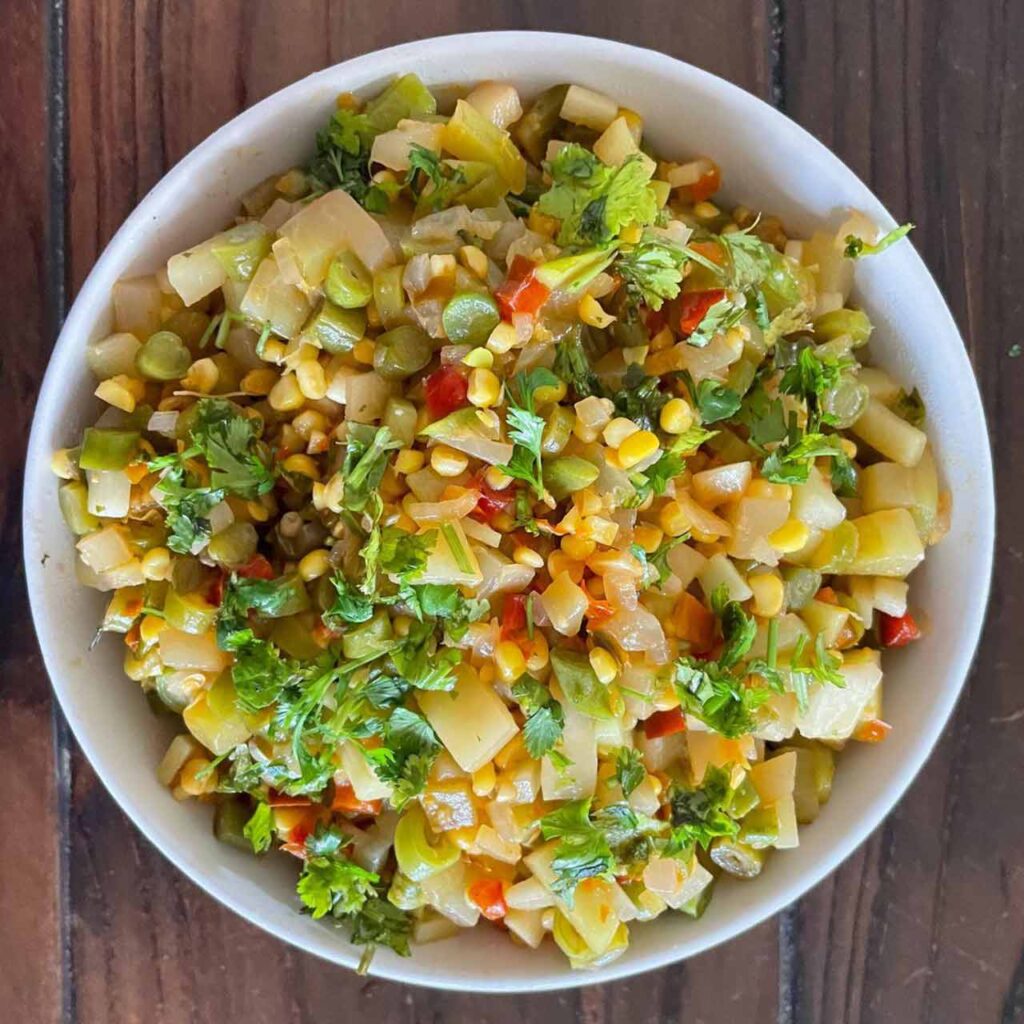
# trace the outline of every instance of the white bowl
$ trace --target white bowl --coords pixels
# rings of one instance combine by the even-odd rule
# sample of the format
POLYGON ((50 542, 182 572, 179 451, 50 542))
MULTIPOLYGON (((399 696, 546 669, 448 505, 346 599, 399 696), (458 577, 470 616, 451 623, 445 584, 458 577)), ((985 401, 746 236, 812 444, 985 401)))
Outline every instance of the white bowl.
MULTIPOLYGON (((194 882, 242 916, 296 946, 351 968, 359 958, 342 933, 296 912, 294 865, 281 856, 257 860, 217 842, 211 832, 209 807, 173 801, 153 773, 169 737, 169 724, 155 717, 121 668, 121 645, 112 638, 89 650, 104 598, 75 584, 72 543, 57 507, 56 482, 48 468, 51 449, 71 443, 99 411, 83 356, 86 342, 108 330, 110 288, 120 277, 154 270, 170 255, 218 230, 234 213, 239 194, 273 172, 308 159, 315 135, 340 91, 372 94, 398 73, 416 71, 430 86, 506 76, 528 95, 565 80, 605 91, 644 115, 647 136, 660 152, 679 157, 709 153, 723 166, 727 194, 750 207, 779 214, 798 233, 837 219, 840 208, 859 208, 888 229, 895 221, 856 176, 809 134, 757 98, 710 74, 657 53, 603 40, 556 34, 501 32, 422 40, 358 58, 308 77, 255 105, 209 137, 163 178, 119 230, 85 282, 56 345, 37 405, 26 466, 24 521, 26 568, 36 628, 53 685, 76 738, 109 791, 147 837, 194 882)), ((855 294, 877 327, 870 347, 876 361, 921 390, 928 408, 928 430, 954 501, 951 531, 913 578, 913 606, 926 610, 927 637, 909 649, 886 654, 885 716, 895 731, 881 746, 854 745, 841 759, 832 798, 815 824, 801 831, 801 847, 774 856, 756 883, 722 883, 702 920, 672 914, 633 928, 628 953, 598 974, 573 972, 551 943, 539 951, 525 951, 487 927, 416 949, 411 960, 378 950, 371 974, 434 987, 481 991, 540 991, 623 977, 699 953, 750 928, 793 901, 839 865, 889 813, 933 748, 955 704, 976 646, 987 598, 993 549, 994 503, 990 452, 979 393, 958 331, 929 272, 912 246, 903 242, 883 256, 857 264, 855 294)))

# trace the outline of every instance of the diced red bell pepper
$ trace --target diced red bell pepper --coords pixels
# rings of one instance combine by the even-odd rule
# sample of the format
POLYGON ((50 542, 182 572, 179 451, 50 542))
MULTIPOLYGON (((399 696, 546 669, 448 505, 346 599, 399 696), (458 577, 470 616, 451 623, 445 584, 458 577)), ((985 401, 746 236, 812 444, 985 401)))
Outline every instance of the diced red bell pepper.
POLYGON ((585 614, 588 621, 588 628, 592 628, 614 617, 616 610, 610 602, 589 597, 588 600, 588 606, 585 614))
POLYGON ((725 292, 721 289, 711 289, 709 290, 684 293, 679 297, 678 304, 679 328, 682 333, 688 335, 693 333, 697 328, 710 308, 725 297, 725 292))
POLYGON ((482 473, 470 485, 479 492, 479 499, 471 515, 475 518, 492 525, 495 518, 502 512, 507 511, 513 502, 512 491, 496 491, 486 483, 482 473))
POLYGON ((696 182, 680 191, 687 193, 681 197, 693 203, 698 203, 706 200, 716 193, 721 186, 721 173, 719 167, 712 162, 708 161, 711 165, 711 169, 703 174, 696 182))
POLYGON ((686 723, 684 715, 680 707, 667 710, 658 711, 653 714, 642 723, 645 736, 649 739, 655 739, 686 731, 686 723))
POLYGON ((857 741, 870 743, 878 743, 885 739, 891 731, 891 725, 879 719, 873 719, 859 724, 852 737, 857 741))
POLYGON ((427 378, 425 384, 425 396, 427 409, 432 419, 441 419, 467 404, 468 386, 467 378, 454 366, 442 366, 427 378))
POLYGON ((526 611, 526 594, 511 594, 505 596, 502 612, 502 619, 500 635, 502 641, 516 638, 525 631, 527 622, 526 611))
POLYGON ((516 256, 509 270, 508 276, 494 294, 504 320, 511 321, 515 314, 535 315, 548 299, 551 290, 534 275, 535 264, 524 256, 516 256))
POLYGON ((888 648, 902 647, 920 638, 921 631, 912 615, 908 612, 898 617, 888 615, 884 613, 879 614, 879 634, 881 645, 888 648))
POLYGON ((838 605, 838 599, 834 589, 828 585, 820 588, 815 595, 815 600, 832 605, 838 605))
POLYGON ((382 800, 362 801, 357 797, 352 786, 336 784, 331 805, 332 810, 351 815, 379 815, 382 808, 382 800))
POLYGON ((485 918, 492 921, 498 921, 505 917, 508 911, 508 907, 505 900, 503 883, 499 879, 483 878, 471 882, 467 889, 467 896, 472 903, 477 906, 485 918))
POLYGON ((203 591, 203 598, 211 605, 219 607, 223 600, 226 574, 221 571, 215 574, 207 583, 203 591))
POLYGON ((268 580, 275 579, 277 575, 268 559, 261 554, 256 553, 248 561, 234 571, 237 575, 244 578, 268 580))

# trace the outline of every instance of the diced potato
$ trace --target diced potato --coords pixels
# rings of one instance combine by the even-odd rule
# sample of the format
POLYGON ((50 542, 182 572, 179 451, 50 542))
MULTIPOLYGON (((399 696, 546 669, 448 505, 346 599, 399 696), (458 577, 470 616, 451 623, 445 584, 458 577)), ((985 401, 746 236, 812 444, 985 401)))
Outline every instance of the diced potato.
POLYGON ((713 508, 723 502, 739 498, 746 490, 752 477, 752 465, 748 460, 706 470, 694 474, 692 481, 693 492, 698 501, 707 508, 713 508))
POLYGON ((863 366, 858 369, 857 376, 858 381, 867 387, 871 398, 875 399, 886 405, 894 401, 898 396, 901 390, 900 384, 881 368, 863 366))
POLYGON ((602 162, 611 166, 619 166, 632 154, 638 152, 638 147, 633 135, 625 118, 618 115, 608 126, 599 138, 594 142, 593 149, 595 154, 602 162))
POLYGON ((167 273, 170 283, 186 305, 190 306, 212 293, 225 283, 227 276, 223 265, 214 254, 213 247, 220 236, 215 237, 171 257, 167 264, 167 273))
POLYGON ((124 528, 118 525, 111 525, 86 536, 79 540, 76 546, 83 563, 97 573, 104 573, 129 561, 133 554, 128 535, 124 528))
POLYGON ((794 789, 796 773, 796 754, 792 750, 775 756, 753 766, 750 772, 750 779, 763 805, 769 805, 792 795, 794 789))
POLYGON ((873 580, 873 599, 874 607, 885 614, 896 617, 903 616, 907 610, 909 585, 903 580, 876 576, 873 580))
POLYGON ((792 517, 805 523, 808 527, 827 530, 835 528, 846 516, 846 510, 841 501, 835 496, 830 485, 818 469, 812 466, 806 483, 793 485, 792 505, 791 509, 792 517))
POLYGON ((459 522, 453 521, 441 524, 434 547, 429 556, 425 567, 417 578, 417 582, 475 587, 480 584, 483 578, 477 558, 469 543, 459 522))
POLYGON ((924 558, 924 549, 913 519, 907 509, 899 508, 871 513, 850 521, 857 531, 858 537, 857 552, 852 563, 845 571, 851 575, 872 575, 901 578, 908 576, 924 558))
POLYGON ((686 543, 674 546, 668 553, 667 560, 669 566, 680 581, 682 588, 688 588, 707 563, 708 558, 686 543))
POLYGON ((905 467, 914 467, 919 463, 927 444, 927 438, 924 432, 913 426, 873 397, 868 403, 866 410, 852 426, 852 432, 881 454, 905 467))
POLYGON ((555 898, 547 887, 534 875, 507 888, 505 895, 506 903, 511 909, 520 910, 538 910, 555 905, 555 898))
POLYGON ((721 584, 726 586, 730 600, 744 601, 753 596, 753 592, 741 575, 733 562, 725 553, 719 552, 711 557, 697 574, 697 578, 708 599, 721 584))
POLYGON ((262 260, 251 280, 241 303, 241 312, 255 321, 269 323, 274 333, 288 339, 296 337, 312 310, 312 304, 307 296, 296 286, 285 279, 274 256, 270 255, 262 260))
POLYGON ((115 331, 131 333, 142 342, 160 328, 163 298, 155 276, 144 276, 119 280, 112 286, 115 331))
POLYGON ((815 636, 821 634, 826 648, 830 648, 835 646, 850 617, 850 610, 842 606, 817 600, 811 600, 801 609, 800 614, 809 629, 811 634, 815 636))
POLYGON ((225 672, 218 679, 210 690, 203 693, 185 709, 182 715, 185 724, 196 739, 216 756, 225 754, 250 737, 251 731, 244 715, 237 709, 234 698, 235 693, 230 674, 225 672))
POLYGON ((930 451, 926 449, 916 467, 910 468, 891 462, 881 462, 866 467, 861 473, 860 488, 864 513, 871 513, 885 509, 904 508, 911 513, 922 539, 927 539, 934 529, 937 517, 939 493, 937 471, 930 451))
POLYGON ((531 948, 538 948, 546 933, 543 923, 543 913, 539 910, 510 910, 503 918, 503 922, 510 932, 531 948))
POLYGON ((521 857, 521 849, 520 844, 506 840, 489 824, 481 824, 475 836, 475 846, 482 854, 493 858, 504 863, 517 864, 521 857))
POLYGON ((165 786, 171 786, 181 769, 190 760, 202 755, 202 748, 191 734, 181 734, 174 737, 169 746, 156 771, 158 781, 165 786))
POLYGON ((778 825, 778 836, 773 845, 777 849, 790 849, 799 847, 799 838, 794 797, 790 795, 777 801, 772 805, 777 815, 778 825))
POLYGON ((438 123, 407 120, 402 120, 395 129, 375 136, 371 150, 370 164, 378 164, 391 169, 404 171, 410 168, 410 150, 413 145, 421 146, 436 153, 440 151, 442 124, 438 123))
POLYGON ((841 742, 851 736, 882 678, 879 651, 860 649, 846 654, 840 670, 846 685, 842 688, 826 683, 811 683, 806 711, 798 712, 796 725, 800 733, 807 738, 841 742))
POLYGON ((466 102, 473 107, 499 129, 506 129, 521 118, 524 113, 518 91, 508 82, 486 81, 476 85, 466 98, 466 102))
POLYGON ((686 735, 690 766, 695 781, 699 783, 704 779, 708 766, 723 767, 730 765, 744 765, 756 755, 754 742, 749 736, 738 739, 729 739, 713 732, 697 728, 687 730, 686 735))
POLYGON ((231 665, 231 656, 218 647, 215 632, 198 635, 193 635, 168 627, 161 631, 158 638, 158 646, 161 659, 166 667, 174 669, 192 669, 204 672, 218 672, 231 665))
POLYGON ((587 594, 571 578, 567 571, 562 571, 542 593, 540 599, 544 609, 554 629, 566 636, 575 636, 579 631, 588 603, 587 594))
POLYGON ((680 491, 676 496, 675 500, 679 505, 683 514, 690 522, 692 529, 718 537, 729 537, 732 533, 732 527, 725 519, 706 509, 693 498, 688 492, 680 491))
POLYGON ((421 804, 431 826, 435 832, 444 832, 456 829, 475 827, 477 823, 477 814, 470 784, 467 780, 449 780, 444 782, 431 784, 422 795, 421 804))
POLYGON ((767 536, 783 525, 789 519, 790 501, 781 498, 765 497, 743 497, 730 510, 729 519, 733 532, 727 548, 728 554, 735 558, 752 559, 766 565, 777 565, 779 555, 767 540, 767 536))
POLYGON ((430 905, 451 921, 463 927, 473 927, 479 919, 480 912, 476 905, 471 903, 466 896, 466 888, 470 880, 466 861, 461 858, 448 868, 425 879, 420 883, 423 893, 430 905))
POLYGON ((560 111, 560 118, 602 133, 618 116, 619 107, 616 101, 604 94, 576 85, 571 85, 568 89, 560 111))
POLYGON ((474 672, 467 670, 460 673, 455 689, 450 692, 426 691, 417 694, 421 709, 442 742, 462 769, 467 772, 474 772, 492 759, 519 730, 509 710, 490 686, 481 682, 474 672))
POLYGON ((342 767, 358 801, 366 802, 391 798, 393 791, 391 784, 381 781, 364 755, 354 743, 346 742, 341 749, 341 759, 342 767))
POLYGON ((594 720, 582 714, 567 700, 562 700, 565 722, 560 751, 573 762, 568 769, 560 772, 546 755, 541 761, 541 789, 543 797, 546 801, 580 799, 594 795, 597 779, 597 746, 594 720))

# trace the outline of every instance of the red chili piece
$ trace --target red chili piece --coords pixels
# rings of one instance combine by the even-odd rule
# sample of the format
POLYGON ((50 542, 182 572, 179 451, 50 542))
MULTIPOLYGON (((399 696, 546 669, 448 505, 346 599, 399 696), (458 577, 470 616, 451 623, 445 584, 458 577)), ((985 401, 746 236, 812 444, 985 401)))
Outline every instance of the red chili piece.
POLYGON ((426 379, 425 386, 426 406, 432 419, 441 419, 467 404, 468 384, 467 379, 459 370, 452 366, 444 366, 433 373, 426 379))

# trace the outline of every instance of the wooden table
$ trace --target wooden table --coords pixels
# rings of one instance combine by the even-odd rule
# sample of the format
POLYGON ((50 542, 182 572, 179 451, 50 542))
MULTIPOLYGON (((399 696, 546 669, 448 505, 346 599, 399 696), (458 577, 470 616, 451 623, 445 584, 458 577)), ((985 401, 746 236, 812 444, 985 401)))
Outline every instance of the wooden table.
POLYGON ((4 400, 13 404, 0 421, 4 628, 0 682, 0 774, 5 792, 0 848, 0 1019, 23 1024, 82 1021, 86 1024, 364 1021, 631 1024, 646 1022, 987 1022, 1024 1021, 1024 807, 1019 779, 1024 700, 1019 683, 1024 594, 1018 502, 1024 497, 1024 361, 1010 355, 1024 336, 1024 223, 1019 210, 1024 142, 1024 3, 1001 0, 552 0, 371 0, 137 0, 5 0, 0 46, 0 130, 4 175, 0 222, 4 400), (900 806, 856 855, 794 907, 720 949, 643 978, 556 995, 496 998, 440 994, 357 977, 280 944, 205 897, 144 841, 101 788, 55 710, 29 622, 21 563, 19 480, 34 397, 64 310, 110 235, 167 167, 239 110, 310 71, 394 42, 466 29, 525 28, 589 32, 659 49, 714 71, 777 105, 832 147, 900 218, 916 221, 915 242, 940 282, 969 345, 988 409, 1000 479, 1001 529, 993 600, 975 671, 944 739, 900 806))

